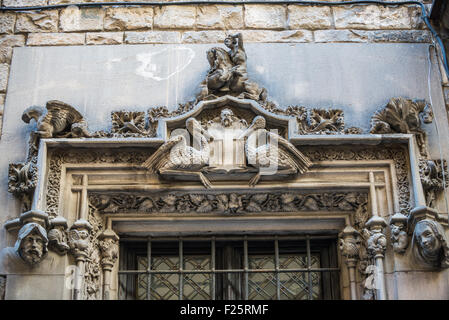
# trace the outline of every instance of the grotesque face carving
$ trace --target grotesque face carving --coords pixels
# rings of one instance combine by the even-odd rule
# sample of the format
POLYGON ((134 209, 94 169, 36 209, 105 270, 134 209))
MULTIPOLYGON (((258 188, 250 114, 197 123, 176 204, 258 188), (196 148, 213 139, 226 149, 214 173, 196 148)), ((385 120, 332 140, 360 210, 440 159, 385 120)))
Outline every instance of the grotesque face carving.
POLYGON ((17 242, 16 241, 15 249, 19 256, 27 263, 32 266, 37 264, 44 258, 47 253, 47 246, 48 240, 46 232, 41 226, 35 223, 28 223, 20 229, 17 242))
POLYGON ((221 112, 221 122, 224 127, 229 127, 232 125, 233 121, 233 115, 234 117, 232 110, 228 109, 223 109, 221 112))

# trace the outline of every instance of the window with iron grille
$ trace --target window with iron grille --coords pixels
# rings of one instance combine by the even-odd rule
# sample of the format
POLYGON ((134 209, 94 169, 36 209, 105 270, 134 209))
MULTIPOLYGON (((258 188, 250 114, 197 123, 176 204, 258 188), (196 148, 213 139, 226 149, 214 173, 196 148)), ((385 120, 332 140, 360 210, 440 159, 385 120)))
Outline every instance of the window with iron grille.
POLYGON ((122 241, 120 246, 119 299, 158 300, 231 300, 235 299, 252 300, 268 299, 272 300, 339 299, 339 271, 336 253, 336 239, 325 237, 245 237, 180 238, 150 239, 146 241, 122 241))

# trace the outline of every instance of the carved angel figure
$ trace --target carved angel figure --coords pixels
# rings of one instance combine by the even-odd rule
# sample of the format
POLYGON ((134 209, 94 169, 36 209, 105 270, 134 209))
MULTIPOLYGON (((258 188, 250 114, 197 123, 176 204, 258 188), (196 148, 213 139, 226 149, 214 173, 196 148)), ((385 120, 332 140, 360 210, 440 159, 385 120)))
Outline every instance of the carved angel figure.
POLYGON ((71 106, 63 102, 55 100, 47 101, 46 108, 38 106, 31 106, 24 111, 22 115, 22 120, 26 123, 30 123, 31 119, 35 120, 37 124, 37 131, 33 133, 33 145, 37 148, 38 138, 51 138, 82 137, 91 137, 91 136, 87 129, 87 123, 79 112, 71 106))
POLYGON ((256 116, 251 125, 238 139, 246 138, 245 147, 245 151, 247 158, 248 164, 259 169, 259 171, 249 182, 250 186, 255 186, 258 182, 262 174, 287 173, 297 173, 301 174, 307 171, 312 164, 308 158, 304 155, 292 144, 287 140, 272 132, 265 129, 266 121, 264 117, 260 116, 256 116))
POLYGON ((189 173, 198 176, 200 180, 206 188, 212 187, 209 181, 200 171, 203 167, 207 166, 209 162, 210 151, 208 141, 213 137, 202 127, 198 121, 193 118, 189 118, 186 122, 186 128, 193 135, 194 145, 199 145, 199 149, 187 145, 187 141, 188 137, 185 136, 185 131, 173 131, 170 139, 166 142, 152 155, 141 165, 152 173, 177 173, 181 172, 184 174, 189 173))
POLYGON ((425 143, 426 134, 421 127, 422 122, 421 121, 420 114, 422 117, 422 121, 427 124, 433 122, 433 113, 430 105, 423 100, 412 100, 403 98, 392 98, 382 110, 375 112, 371 119, 371 128, 370 133, 377 134, 398 133, 415 134, 420 152, 423 156, 426 156, 425 143))

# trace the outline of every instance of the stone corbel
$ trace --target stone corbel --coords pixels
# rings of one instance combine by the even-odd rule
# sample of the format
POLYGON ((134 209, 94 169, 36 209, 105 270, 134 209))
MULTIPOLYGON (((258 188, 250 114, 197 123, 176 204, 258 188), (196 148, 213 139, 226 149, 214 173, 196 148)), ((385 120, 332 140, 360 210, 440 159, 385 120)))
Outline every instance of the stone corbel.
POLYGON ((351 297, 352 300, 356 300, 358 296, 357 292, 356 275, 356 268, 359 258, 361 240, 359 232, 349 225, 347 225, 344 229, 339 235, 339 248, 343 257, 345 258, 345 262, 348 268, 350 285, 351 297))
POLYGON ((65 255, 70 248, 68 244, 67 229, 67 220, 60 216, 58 216, 50 220, 50 229, 48 233, 49 245, 49 249, 50 249, 60 255, 65 255))
POLYGON ((410 232, 413 230, 412 241, 412 248, 414 257, 416 262, 421 265, 427 267, 440 270, 449 267, 449 245, 442 225, 438 221, 438 212, 434 209, 424 206, 414 208, 411 212, 409 220, 410 232))
POLYGON ((48 251, 48 239, 46 229, 48 225, 48 216, 45 212, 38 210, 31 210, 21 214, 19 218, 7 222, 4 226, 8 231, 20 228, 18 232, 17 240, 13 249, 17 257, 18 257, 31 267, 33 267, 40 263, 46 256, 48 251))
POLYGON ((408 246, 407 223, 408 217, 399 212, 393 215, 390 220, 391 240, 394 252, 401 254, 405 253, 408 246))
POLYGON ((111 273, 114 266, 118 258, 118 253, 119 249, 118 242, 119 238, 115 232, 111 229, 107 229, 98 237, 100 241, 99 246, 101 253, 101 264, 103 271, 103 300, 110 300, 111 298, 110 289, 111 291, 111 273))

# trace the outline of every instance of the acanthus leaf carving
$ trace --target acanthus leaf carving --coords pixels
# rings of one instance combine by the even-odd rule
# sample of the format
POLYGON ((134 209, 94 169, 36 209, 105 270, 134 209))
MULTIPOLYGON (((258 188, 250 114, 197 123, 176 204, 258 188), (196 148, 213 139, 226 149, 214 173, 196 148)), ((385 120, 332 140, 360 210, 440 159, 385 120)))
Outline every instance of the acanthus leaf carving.
POLYGON ((428 152, 426 144, 426 133, 421 126, 423 121, 425 124, 433 122, 433 113, 430 105, 423 100, 413 100, 400 97, 390 99, 386 106, 380 110, 374 113, 371 119, 371 126, 370 133, 377 134, 402 133, 407 134, 414 134, 416 138, 418 146, 421 156, 428 158, 428 152))
POLYGON ((177 193, 169 194, 139 195, 127 193, 110 194, 104 193, 89 193, 89 203, 102 213, 126 213, 137 212, 154 213, 158 212, 171 213, 194 213, 237 214, 256 212, 281 212, 304 211, 351 211, 358 210, 361 206, 366 205, 367 193, 349 192, 340 192, 338 193, 309 194, 291 193, 246 193, 242 194, 232 193, 207 194, 193 193, 183 194, 177 193))
POLYGON ((26 162, 15 163, 9 164, 8 177, 8 191, 12 193, 17 197, 21 199, 23 204, 23 211, 27 211, 31 209, 32 195, 36 186, 37 182, 37 166, 36 168, 37 157, 33 157, 30 161, 26 162))

